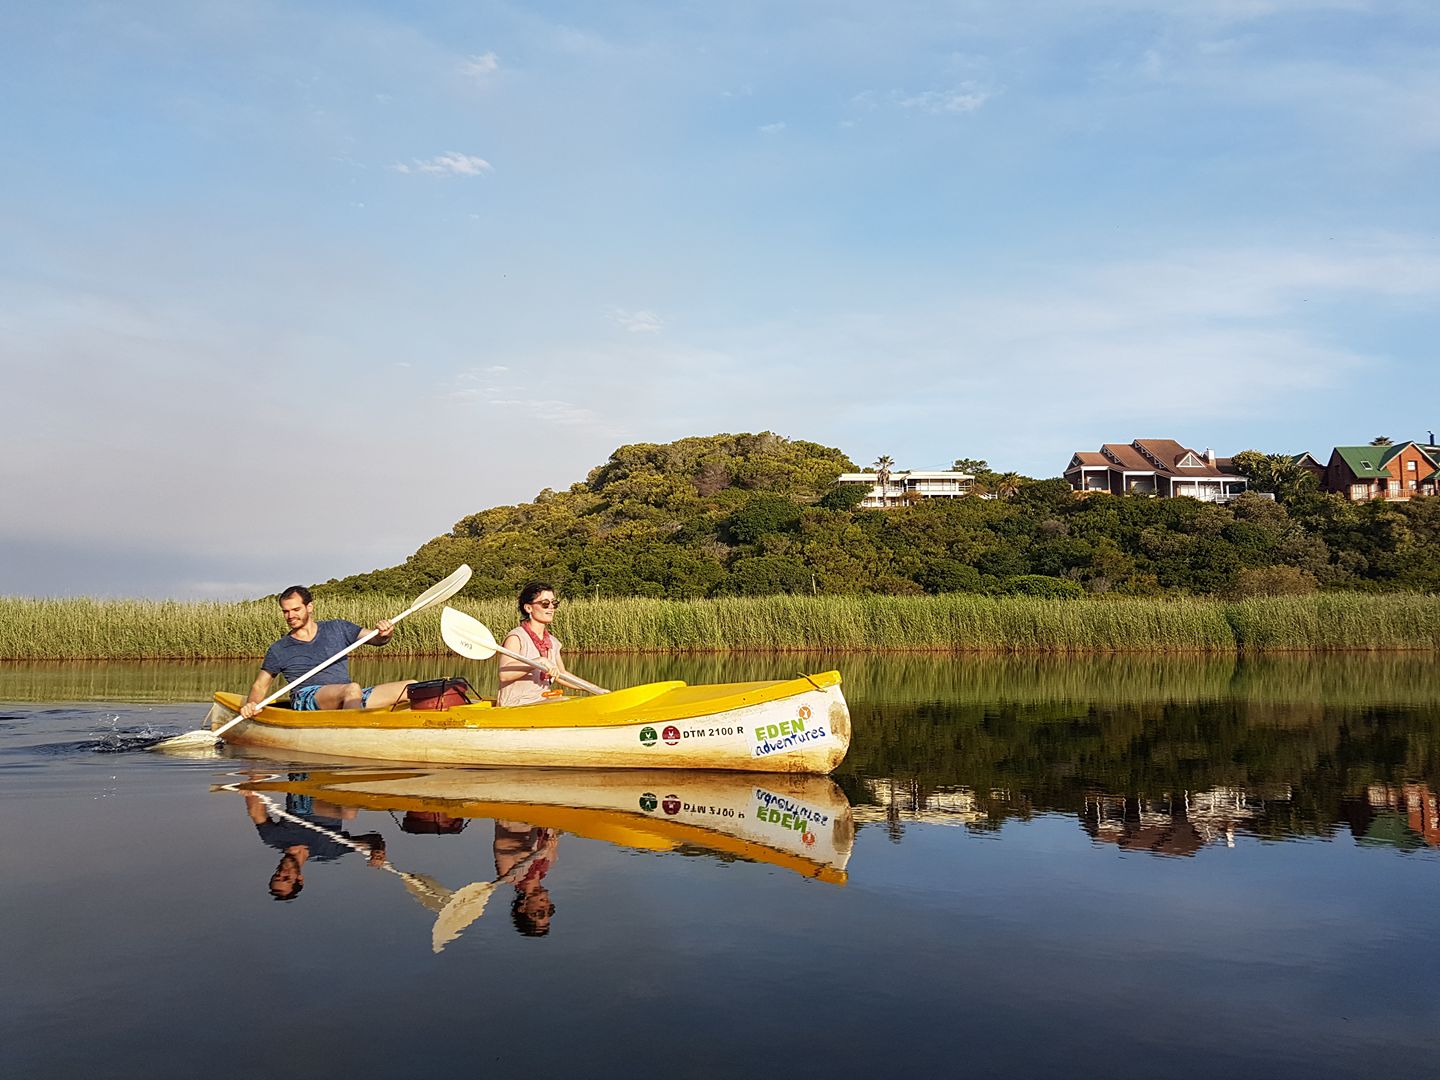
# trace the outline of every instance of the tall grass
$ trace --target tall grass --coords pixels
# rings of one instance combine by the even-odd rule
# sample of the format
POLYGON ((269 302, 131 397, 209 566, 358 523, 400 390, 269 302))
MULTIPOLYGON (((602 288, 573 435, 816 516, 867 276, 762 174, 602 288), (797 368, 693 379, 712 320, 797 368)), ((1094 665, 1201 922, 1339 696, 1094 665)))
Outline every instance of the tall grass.
MULTIPOLYGON (((1440 598, 1408 595, 1333 594, 1238 601, 1111 598, 1067 600, 953 594, 936 597, 773 597, 688 601, 646 599, 572 600, 562 609, 555 632, 570 646, 588 651, 650 652, 882 650, 1062 654, 1121 652, 1253 653, 1292 650, 1440 650, 1440 598)), ((205 659, 258 657, 285 630, 274 602, 192 603, 125 600, 0 598, 0 660, 205 659)), ((346 618, 365 626, 407 607, 411 598, 368 596, 325 599, 317 606, 321 618, 346 618)), ((418 656, 444 653, 435 609, 403 621, 386 654, 418 656)), ((502 636, 517 616, 508 600, 456 602, 502 636)))
MULTIPOLYGON (((1321 709, 1390 707, 1428 708, 1440 699, 1440 667, 1429 652, 1333 652, 1324 656, 1286 651, 1251 655, 1232 653, 978 654, 825 651, 821 652, 663 653, 584 653, 574 658, 577 674, 611 689, 676 678, 695 685, 786 678, 800 673, 839 669, 851 707, 877 709, 943 703, 946 707, 1016 705, 1032 710, 1075 708, 1235 702, 1257 707, 1246 716, 1254 724, 1305 722, 1321 709)), ((242 693, 256 674, 257 660, 253 657, 219 660, 0 661, 0 702, 47 701, 200 702, 218 688, 242 693)), ((397 679, 461 675, 485 696, 495 694, 496 662, 472 662, 454 655, 406 656, 365 649, 350 671, 365 686, 397 679)))

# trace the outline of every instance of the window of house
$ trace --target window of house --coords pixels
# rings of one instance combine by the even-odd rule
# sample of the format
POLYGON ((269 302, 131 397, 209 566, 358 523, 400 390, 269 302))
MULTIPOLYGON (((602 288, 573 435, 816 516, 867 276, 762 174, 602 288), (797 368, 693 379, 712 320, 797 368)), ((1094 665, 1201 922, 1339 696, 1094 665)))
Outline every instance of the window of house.
POLYGON ((1407 462, 1407 467, 1408 471, 1414 472, 1417 468, 1417 464, 1415 460, 1411 460, 1407 462))

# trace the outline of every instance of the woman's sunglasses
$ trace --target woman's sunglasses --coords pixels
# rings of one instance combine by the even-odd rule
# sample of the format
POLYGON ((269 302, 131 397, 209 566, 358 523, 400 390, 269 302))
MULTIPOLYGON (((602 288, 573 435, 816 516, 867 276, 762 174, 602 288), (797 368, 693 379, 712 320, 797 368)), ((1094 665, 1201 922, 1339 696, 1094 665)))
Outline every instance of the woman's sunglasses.
POLYGON ((560 600, 556 599, 554 600, 537 600, 531 602, 533 606, 540 607, 546 609, 557 609, 561 604, 560 600))

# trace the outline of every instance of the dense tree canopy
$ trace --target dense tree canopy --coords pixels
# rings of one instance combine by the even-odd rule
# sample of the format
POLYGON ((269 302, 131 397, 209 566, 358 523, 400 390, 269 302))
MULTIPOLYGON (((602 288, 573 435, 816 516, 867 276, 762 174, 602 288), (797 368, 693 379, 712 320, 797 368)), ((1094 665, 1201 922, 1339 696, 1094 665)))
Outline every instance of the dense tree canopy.
POLYGON ((857 507, 863 485, 836 486, 836 476, 856 467, 842 451, 765 432, 690 438, 671 443, 625 445, 568 492, 542 491, 531 503, 487 509, 461 519, 450 532, 427 542, 402 565, 327 583, 328 592, 418 592, 465 561, 476 570, 469 592, 481 596, 513 595, 527 579, 543 576, 568 593, 684 598, 812 591, 831 594, 977 592, 1068 597, 1086 593, 1272 595, 1332 588, 1440 591, 1440 498, 1419 498, 1403 503, 1354 504, 1316 490, 1312 479, 1280 456, 1251 452, 1244 463, 1257 485, 1277 496, 1246 495, 1225 506, 1189 500, 1073 493, 1065 482, 991 473, 990 496, 927 500, 881 511, 857 507))

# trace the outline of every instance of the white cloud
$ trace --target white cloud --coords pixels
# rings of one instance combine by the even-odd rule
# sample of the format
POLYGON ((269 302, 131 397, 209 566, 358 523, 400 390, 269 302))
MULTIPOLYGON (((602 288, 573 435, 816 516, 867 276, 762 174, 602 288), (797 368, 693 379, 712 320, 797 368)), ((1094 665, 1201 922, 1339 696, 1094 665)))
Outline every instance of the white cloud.
POLYGON ((620 309, 613 309, 610 314, 610 319, 631 333, 640 334, 659 334, 663 328, 662 320, 655 312, 647 310, 627 311, 620 309))
POLYGON ((483 158, 451 151, 427 160, 414 159, 411 164, 397 163, 391 166, 391 170, 404 174, 418 174, 464 176, 477 176, 493 172, 493 166, 483 158))
POLYGON ((913 94, 896 91, 893 98, 901 108, 918 111, 933 115, 970 113, 979 110, 989 99, 991 94, 972 88, 959 89, 934 90, 913 94))
POLYGON ((469 57, 462 63, 461 68, 462 73, 470 77, 482 79, 494 74, 499 68, 498 56, 492 51, 487 51, 486 53, 469 57))
POLYGON ((784 131, 787 126, 784 120, 760 126, 758 130, 763 134, 768 135, 776 135, 784 131))

